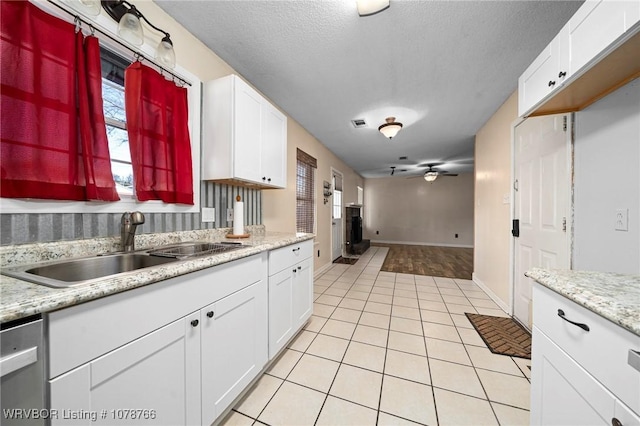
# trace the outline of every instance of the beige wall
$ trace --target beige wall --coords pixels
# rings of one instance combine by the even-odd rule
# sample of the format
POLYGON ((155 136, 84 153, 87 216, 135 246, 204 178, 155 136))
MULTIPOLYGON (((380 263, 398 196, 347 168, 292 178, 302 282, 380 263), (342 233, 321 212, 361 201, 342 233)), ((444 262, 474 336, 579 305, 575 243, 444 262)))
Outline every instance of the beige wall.
POLYGON ((474 270, 473 277, 477 283, 484 286, 502 302, 503 307, 511 306, 510 293, 510 284, 511 204, 503 202, 503 196, 511 194, 511 167, 512 155, 511 151, 512 141, 511 129, 518 116, 517 111, 517 92, 512 94, 481 129, 476 133, 475 150, 475 234, 474 270))
POLYGON ((357 186, 364 187, 364 179, 354 171, 312 136, 294 120, 288 119, 287 187, 283 190, 266 190, 262 191, 263 203, 263 223, 268 230, 283 232, 296 232, 296 149, 299 148, 317 159, 318 166, 315 176, 316 210, 316 234, 314 255, 315 259, 314 264, 316 270, 331 263, 331 239, 332 199, 328 198, 328 203, 324 205, 323 188, 323 181, 331 182, 331 171, 332 167, 343 174, 343 199, 344 205, 357 202, 357 186))
MULTIPOLYGON (((322 185, 323 180, 331 181, 331 166, 344 174, 344 198, 345 204, 357 202, 357 185, 364 187, 364 180, 288 115, 287 188, 283 190, 263 190, 262 195, 263 223, 269 231, 296 232, 296 197, 295 193, 296 163, 296 148, 298 147, 318 159, 318 168, 316 174, 316 228, 315 269, 331 263, 331 203, 323 204, 322 185), (320 249, 320 257, 316 256, 320 249)), ((156 5, 147 0, 135 2, 152 22, 170 33, 176 50, 177 63, 184 67, 204 81, 213 79, 237 72, 156 5)))
POLYGON ((410 244, 462 246, 473 247, 474 187, 474 177, 472 173, 466 173, 455 177, 441 177, 432 183, 427 183, 421 177, 408 179, 401 176, 373 179, 367 179, 364 194, 365 205, 363 217, 365 238, 375 241, 410 244))

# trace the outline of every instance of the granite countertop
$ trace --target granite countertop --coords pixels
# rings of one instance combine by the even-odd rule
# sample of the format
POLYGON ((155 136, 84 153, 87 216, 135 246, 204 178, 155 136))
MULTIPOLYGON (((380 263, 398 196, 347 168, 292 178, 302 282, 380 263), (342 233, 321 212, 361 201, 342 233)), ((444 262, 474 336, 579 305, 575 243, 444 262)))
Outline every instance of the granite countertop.
MULTIPOLYGON (((52 288, 2 275, 0 275, 0 323, 60 309, 192 272, 314 238, 314 234, 265 232, 263 227, 258 226, 253 229, 249 229, 250 237, 242 240, 243 248, 222 253, 173 262, 149 268, 140 269, 133 272, 86 284, 67 288, 52 288)), ((95 255, 119 250, 119 238, 97 238, 87 240, 63 241, 51 243, 27 244, 0 247, 0 266, 3 268, 56 260, 95 255)), ((136 250, 145 249, 186 241, 225 241, 225 234, 230 230, 223 228, 207 230, 188 231, 158 234, 145 234, 136 236, 136 250)))
POLYGON ((637 335, 640 335, 640 275, 628 275, 600 272, 565 270, 553 270, 534 268, 524 274, 548 288, 637 335))

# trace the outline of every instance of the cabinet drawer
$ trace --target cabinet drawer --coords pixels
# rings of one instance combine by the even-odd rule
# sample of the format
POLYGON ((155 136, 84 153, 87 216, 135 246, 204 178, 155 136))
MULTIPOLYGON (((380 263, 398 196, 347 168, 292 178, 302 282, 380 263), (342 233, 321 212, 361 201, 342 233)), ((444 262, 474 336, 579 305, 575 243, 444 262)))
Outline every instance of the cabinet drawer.
MULTIPOLYGON (((640 373, 628 364, 628 353, 630 349, 640 351, 640 337, 632 333, 543 286, 535 284, 533 290, 533 321, 536 326, 572 358, 599 381, 619 399, 637 413, 640 413, 640 373), (558 313, 559 309, 563 311, 566 318, 577 323, 586 324, 589 328, 589 332, 562 319, 558 313)), ((534 348, 536 344, 535 338, 533 342, 534 348)))
POLYGON ((270 251, 268 264, 269 270, 269 277, 281 271, 286 268, 290 267, 299 262, 312 256, 313 246, 313 240, 308 240, 303 242, 291 245, 270 251))

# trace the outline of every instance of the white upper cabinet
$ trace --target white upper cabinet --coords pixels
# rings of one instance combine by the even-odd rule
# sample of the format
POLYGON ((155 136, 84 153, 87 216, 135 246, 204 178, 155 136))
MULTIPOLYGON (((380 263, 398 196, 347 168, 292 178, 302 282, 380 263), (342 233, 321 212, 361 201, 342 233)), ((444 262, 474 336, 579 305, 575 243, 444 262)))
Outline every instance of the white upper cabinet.
POLYGON ((267 188, 285 188, 286 181, 287 120, 285 116, 245 82, 236 75, 231 75, 204 83, 202 163, 202 180, 227 181, 234 184, 267 188))
POLYGON ((518 110, 520 116, 538 115, 577 111, 584 108, 627 82, 640 71, 640 61, 636 60, 640 53, 640 0, 587 0, 579 9, 550 43, 531 64, 520 77, 518 82, 519 100, 518 110))
POLYGON ((607 48, 611 44, 640 20, 640 1, 636 0, 615 1, 609 0, 591 0, 585 2, 583 6, 577 11, 569 21, 570 68, 574 73, 592 60, 596 60, 601 52, 605 52, 607 48))
POLYGON ((518 82, 518 98, 520 115, 527 111, 550 93, 559 88, 568 77, 568 70, 567 37, 569 26, 567 24, 560 32, 540 54, 521 76, 518 82))

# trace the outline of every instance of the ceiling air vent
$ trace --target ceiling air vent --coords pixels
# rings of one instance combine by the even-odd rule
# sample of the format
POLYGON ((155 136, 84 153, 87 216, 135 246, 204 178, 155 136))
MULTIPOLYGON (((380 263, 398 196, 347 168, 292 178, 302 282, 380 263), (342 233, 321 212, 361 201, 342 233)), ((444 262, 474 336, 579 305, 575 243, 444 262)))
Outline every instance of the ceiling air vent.
POLYGON ((357 128, 366 127, 367 125, 364 119, 353 119, 355 120, 351 120, 351 122, 355 128, 357 128))

